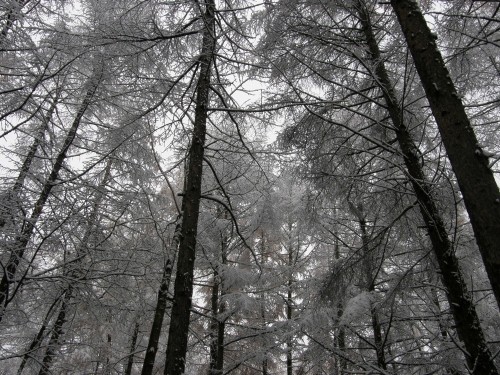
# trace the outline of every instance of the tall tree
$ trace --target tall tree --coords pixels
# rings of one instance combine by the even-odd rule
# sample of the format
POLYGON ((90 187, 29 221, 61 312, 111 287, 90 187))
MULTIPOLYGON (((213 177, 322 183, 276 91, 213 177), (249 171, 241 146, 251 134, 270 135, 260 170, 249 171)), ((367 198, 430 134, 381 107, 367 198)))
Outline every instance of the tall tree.
POLYGON ((179 375, 184 373, 187 347, 193 288, 193 278, 199 213, 201 194, 203 161, 206 135, 206 127, 208 115, 209 98, 211 74, 216 45, 216 10, 214 0, 207 0, 201 14, 203 25, 202 43, 199 60, 199 73, 196 90, 195 114, 191 142, 188 159, 188 167, 186 173, 186 186, 183 196, 181 212, 182 217, 176 273, 174 288, 173 303, 166 354, 165 375, 179 375))
POLYGON ((406 0, 392 0, 391 3, 403 31, 429 102, 454 172, 463 195, 464 201, 493 291, 500 309, 500 244, 500 193, 489 164, 489 155, 478 142, 475 132, 469 120, 462 102, 436 43, 436 36, 430 30, 416 1, 406 0))

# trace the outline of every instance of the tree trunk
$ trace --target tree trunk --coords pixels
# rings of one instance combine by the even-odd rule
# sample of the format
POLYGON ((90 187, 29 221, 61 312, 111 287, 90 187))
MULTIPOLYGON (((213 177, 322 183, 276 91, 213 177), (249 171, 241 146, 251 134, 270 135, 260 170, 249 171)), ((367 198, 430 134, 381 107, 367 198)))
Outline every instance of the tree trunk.
POLYGON ((0 283, 0 322, 8 304, 12 300, 13 296, 9 296, 9 287, 13 280, 18 266, 22 258, 33 233, 36 224, 50 195, 52 188, 56 185, 59 174, 67 155, 68 150, 74 139, 84 114, 89 105, 95 93, 100 80, 100 73, 90 82, 90 86, 82 102, 70 129, 67 134, 61 150, 58 154, 49 176, 44 185, 30 217, 26 222, 21 232, 15 239, 13 243, 9 245, 10 255, 9 259, 4 269, 4 273, 0 283))
POLYGON ((201 54, 199 58, 200 70, 197 86, 194 126, 189 155, 189 163, 186 177, 187 181, 182 204, 182 223, 175 283, 174 288, 174 296, 166 354, 165 375, 179 375, 184 373, 188 338, 193 281, 194 265, 196 253, 196 241, 201 193, 202 169, 208 112, 211 68, 216 45, 215 32, 215 0, 207 0, 203 17, 204 27, 201 54))
MULTIPOLYGON (((335 334, 334 342, 334 346, 338 348, 341 353, 345 353, 346 346, 345 339, 345 328, 341 325, 339 325, 335 334)), ((343 355, 337 357, 337 369, 339 375, 344 375, 347 370, 347 361, 343 355)), ((340 249, 339 242, 337 234, 335 234, 334 255, 337 262, 340 258, 340 249)), ((343 313, 343 302, 341 299, 337 304, 337 321, 340 322, 340 319, 343 313)))
MULTIPOLYGON (((288 253, 288 260, 287 264, 289 271, 287 283, 286 313, 286 318, 289 323, 291 323, 293 315, 293 308, 294 304, 292 291, 294 278, 293 277, 293 269, 295 262, 292 242, 291 238, 292 234, 292 225, 293 224, 289 223, 288 230, 289 234, 288 253)), ((293 355, 292 351, 293 345, 292 335, 287 335, 286 344, 286 361, 287 375, 293 375, 293 355)), ((297 248, 297 253, 299 252, 299 248, 297 248)), ((301 245, 297 245, 298 247, 301 245)))
POLYGON ((440 52, 436 46, 435 37, 429 29, 416 1, 404 0, 390 0, 396 13, 406 39, 441 135, 446 150, 458 182, 484 264, 499 308, 500 308, 500 252, 500 197, 499 190, 489 165, 488 156, 484 152, 478 142, 476 136, 467 116, 463 105, 451 79, 440 52))
POLYGON ((73 288, 70 284, 64 296, 62 301, 60 310, 53 327, 51 337, 49 341, 45 355, 42 361, 42 365, 38 375, 49 375, 53 373, 50 370, 51 365, 55 355, 56 350, 59 346, 59 339, 63 332, 63 326, 66 320, 67 311, 70 300, 71 301, 73 292, 73 288))
POLYGON ((136 317, 136 321, 134 325, 134 329, 133 334, 131 339, 130 350, 130 355, 128 356, 127 365, 125 370, 124 375, 132 375, 132 370, 134 362, 134 354, 136 347, 137 340, 140 326, 138 317, 137 319, 136 317))
POLYGON ((219 295, 219 276, 216 270, 214 272, 213 281, 211 301, 212 319, 210 327, 210 360, 209 375, 215 375, 219 374, 217 367, 218 351, 217 349, 218 345, 218 329, 219 295))
POLYGON ((52 317, 53 311, 57 305, 62 296, 60 296, 54 300, 54 301, 47 312, 43 322, 37 334, 33 339, 28 349, 24 355, 21 362, 16 375, 21 375, 27 362, 32 356, 31 354, 35 351, 40 347, 44 337, 45 332, 47 328, 52 317))
POLYGON ((456 325, 457 332, 460 339, 464 342, 466 359, 471 372, 475 374, 498 374, 485 340, 471 295, 464 280, 445 226, 430 191, 430 187, 425 178, 417 153, 417 149, 405 124, 402 117, 403 111, 399 105, 380 53, 373 31, 369 14, 363 4, 359 2, 358 4, 363 31, 368 45, 378 82, 382 91, 388 109, 389 115, 394 125, 397 138, 411 182, 413 188, 440 268, 443 284, 447 291, 448 300, 456 325))
MULTIPOLYGON (((364 280, 366 289, 369 293, 373 293, 375 290, 375 281, 376 275, 373 274, 373 258, 371 252, 375 249, 370 249, 370 239, 367 232, 365 215, 364 215, 362 206, 358 205, 357 208, 351 205, 351 209, 357 216, 361 232, 364 273, 365 280, 364 280)), ((383 370, 387 370, 387 365, 384 350, 384 342, 381 327, 376 309, 370 301, 370 310, 373 333, 374 345, 377 361, 377 366, 383 370)))
POLYGON ((155 310, 155 313, 152 325, 147 348, 143 364, 141 375, 152 375, 160 336, 168 300, 168 291, 170 283, 172 271, 172 267, 171 260, 167 258, 164 268, 160 288, 158 292, 157 303, 155 310))
POLYGON ((97 221, 99 212, 99 208, 102 202, 104 194, 104 189, 110 178, 111 174, 112 159, 109 159, 106 165, 104 176, 97 189, 97 193, 95 197, 91 214, 89 216, 88 223, 81 242, 76 251, 76 259, 67 269, 65 273, 70 279, 69 284, 64 295, 60 310, 52 331, 52 334, 42 362, 42 366, 38 375, 47 375, 51 374, 50 368, 52 363, 53 358, 58 347, 60 338, 63 333, 63 326, 66 320, 67 310, 70 303, 74 295, 74 286, 76 282, 81 276, 81 263, 86 254, 86 250, 97 221))
POLYGON ((14 222, 16 216, 22 207, 20 203, 20 194, 26 178, 29 173, 32 163, 35 158, 38 148, 44 137, 57 104, 59 95, 59 90, 57 90, 56 95, 47 113, 43 118, 42 123, 35 135, 33 142, 30 147, 19 172, 19 174, 12 188, 3 199, 0 208, 0 229, 4 227, 9 221, 14 222))

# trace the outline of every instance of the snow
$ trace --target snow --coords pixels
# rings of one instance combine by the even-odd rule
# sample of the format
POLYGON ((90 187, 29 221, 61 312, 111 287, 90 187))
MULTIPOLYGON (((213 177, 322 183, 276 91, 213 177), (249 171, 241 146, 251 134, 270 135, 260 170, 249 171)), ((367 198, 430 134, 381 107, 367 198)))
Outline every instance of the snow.
POLYGON ((340 319, 340 324, 347 325, 361 319, 363 315, 370 311, 372 301, 372 297, 370 293, 365 291, 348 300, 342 315, 340 319))

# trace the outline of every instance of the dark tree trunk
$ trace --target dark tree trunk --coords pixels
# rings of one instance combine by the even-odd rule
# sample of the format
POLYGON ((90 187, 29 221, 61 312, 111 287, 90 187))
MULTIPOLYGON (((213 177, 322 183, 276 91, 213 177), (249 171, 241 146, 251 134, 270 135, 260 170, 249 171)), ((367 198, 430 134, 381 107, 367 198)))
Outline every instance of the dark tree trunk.
POLYGON ((44 138, 46 130, 47 130, 58 101, 59 89, 47 113, 43 118, 42 123, 35 135, 33 142, 30 147, 21 167, 19 174, 12 188, 3 199, 3 201, 0 206, 0 229, 4 227, 9 222, 15 222, 15 217, 22 208, 19 196, 24 185, 24 182, 29 173, 32 164, 38 150, 40 144, 44 138))
POLYGON ((128 356, 127 365, 125 370, 124 375, 131 375, 134 362, 134 354, 136 347, 137 340, 140 326, 138 318, 136 318, 136 321, 134 325, 134 329, 133 334, 131 339, 130 350, 130 355, 128 356))
POLYGON ((51 172, 44 185, 30 217, 25 223, 23 228, 12 244, 9 245, 10 255, 9 259, 4 269, 4 273, 0 283, 0 322, 7 305, 14 296, 9 296, 9 287, 13 280, 19 263, 22 258, 33 233, 36 224, 50 195, 52 188, 56 185, 59 174, 67 155, 68 150, 73 142, 84 114, 91 102, 100 80, 100 74, 98 74, 91 83, 85 97, 82 102, 70 129, 67 134, 65 140, 52 168, 51 172))
POLYGON ((215 375, 219 374, 217 367, 218 357, 218 330, 219 322, 218 318, 219 308, 219 276, 217 271, 214 271, 212 291, 211 301, 212 319, 210 327, 210 358, 209 375, 215 375))
POLYGON ((167 258, 164 268, 160 288, 158 292, 157 303, 155 310, 155 313, 152 325, 147 348, 142 369, 141 375, 152 375, 160 336, 168 300, 168 291, 170 283, 172 271, 172 267, 171 260, 167 258))
POLYGON ((65 322, 69 303, 72 299, 73 289, 70 284, 64 296, 62 301, 60 310, 53 327, 52 332, 46 351, 45 355, 42 361, 42 365, 38 375, 50 375, 51 373, 50 368, 55 355, 56 350, 59 346, 59 339, 63 332, 63 327, 65 322))
POLYGON ((205 4, 205 12, 203 16, 204 28, 201 52, 199 59, 200 71, 196 89, 196 103, 193 134, 189 154, 189 163, 186 178, 186 187, 184 193, 182 207, 182 222, 175 282, 174 289, 173 303, 166 354, 165 375, 179 375, 184 373, 190 318, 191 301, 193 289, 193 279, 198 221, 201 193, 202 170, 206 133, 206 126, 208 111, 211 69, 216 45, 215 32, 215 0, 207 0, 205 4))
MULTIPOLYGON (((293 247, 291 239, 290 238, 288 246, 288 257, 287 264, 289 271, 287 283, 286 313, 286 318, 289 323, 291 323, 293 316, 293 309, 294 305, 293 296, 293 287, 294 279, 293 270, 295 262, 293 247)), ((286 361, 287 375, 293 375, 293 355, 292 351, 293 347, 293 338, 290 334, 286 340, 286 361)), ((292 236, 292 225, 293 224, 289 223, 288 231, 292 236)), ((299 248, 297 248, 297 253, 299 252, 299 248)), ((301 245, 297 245, 298 247, 301 245)))
POLYGON ((57 305, 61 298, 64 298, 64 294, 55 299, 49 309, 39 330, 37 334, 33 339, 28 349, 24 355, 21 362, 16 375, 21 375, 25 367, 28 360, 32 357, 32 353, 36 351, 41 345, 44 338, 45 331, 46 331, 50 321, 53 315, 53 311, 57 305))
MULTIPOLYGON (((341 353, 345 353, 346 346, 345 339, 345 328, 341 325, 338 326, 334 341, 334 346, 338 348, 341 353)), ((347 361, 343 355, 337 357, 338 365, 337 367, 339 375, 344 375, 347 370, 347 361)), ((340 249, 339 242, 337 234, 335 234, 334 256, 337 261, 340 259, 340 249)), ((337 319, 340 323, 340 319, 343 313, 343 303, 342 298, 337 305, 337 319)))
POLYGON ((476 136, 467 116, 462 103, 436 44, 435 37, 429 29, 416 1, 404 0, 390 0, 396 13, 415 63, 419 75, 434 116, 452 167, 457 179, 487 273, 499 308, 500 308, 500 199, 499 190, 489 165, 488 157, 484 152, 478 142, 476 136))
POLYGON ((413 188, 418 201, 420 210, 428 232, 441 273, 443 284, 447 291, 447 297, 456 325, 457 332, 460 339, 464 342, 466 359, 471 372, 475 374, 498 374, 485 340, 471 295, 464 280, 444 223, 437 208, 428 183, 425 178, 415 145, 408 130, 405 125, 402 117, 403 111, 399 105, 390 80, 384 65, 372 27, 369 15, 363 4, 359 2, 360 19, 365 37, 368 45, 378 82, 382 91, 388 110, 391 119, 395 128, 396 135, 413 188))
POLYGON ((94 200, 91 214, 89 215, 87 227, 82 238, 82 241, 76 251, 76 258, 66 270, 64 275, 70 278, 69 284, 64 294, 63 299, 59 313, 53 328, 51 337, 48 344, 45 355, 42 361, 42 366, 38 375, 48 375, 52 373, 50 369, 55 352, 58 349, 60 338, 64 334, 63 328, 66 318, 68 307, 74 295, 74 287, 77 281, 82 275, 81 263, 86 254, 87 248, 98 219, 99 209, 103 199, 105 187, 110 179, 111 173, 112 159, 109 159, 106 165, 104 176, 97 189, 97 193, 94 200))

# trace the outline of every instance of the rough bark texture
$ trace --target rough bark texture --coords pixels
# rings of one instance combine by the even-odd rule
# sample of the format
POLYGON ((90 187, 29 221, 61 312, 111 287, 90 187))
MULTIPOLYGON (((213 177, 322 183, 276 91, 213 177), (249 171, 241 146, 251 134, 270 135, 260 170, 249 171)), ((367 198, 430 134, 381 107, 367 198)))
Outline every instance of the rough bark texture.
POLYGON ((196 104, 193 134, 189 154, 189 163, 186 175, 186 186, 183 199, 182 222, 178 258, 174 288, 174 296, 166 355, 166 361, 164 375, 179 375, 184 373, 187 348, 191 303, 193 288, 193 279, 197 231, 201 193, 202 169, 208 112, 211 69, 216 42, 215 35, 215 0, 207 0, 205 4, 205 12, 203 16, 204 28, 201 52, 199 59, 200 71, 196 89, 196 104))
POLYGON ((471 295, 464 280, 445 226, 432 196, 430 188, 425 178, 415 145, 402 117, 403 112, 399 105, 390 80, 381 57, 368 12, 362 3, 358 3, 362 27, 369 49, 377 78, 385 100, 392 121, 395 128, 396 135, 413 188, 418 201, 420 210, 426 226, 441 273, 442 281, 447 291, 448 302, 456 324, 456 328, 459 338, 464 342, 466 359, 472 374, 498 374, 487 345, 471 295))
POLYGON ((417 70, 424 88, 454 172, 456 176, 489 279, 500 309, 500 193, 489 165, 488 159, 478 142, 476 136, 467 116, 462 102, 454 86, 439 50, 436 45, 436 37, 429 29, 416 1, 408 0, 392 0, 391 3, 396 13, 406 39, 417 70))

